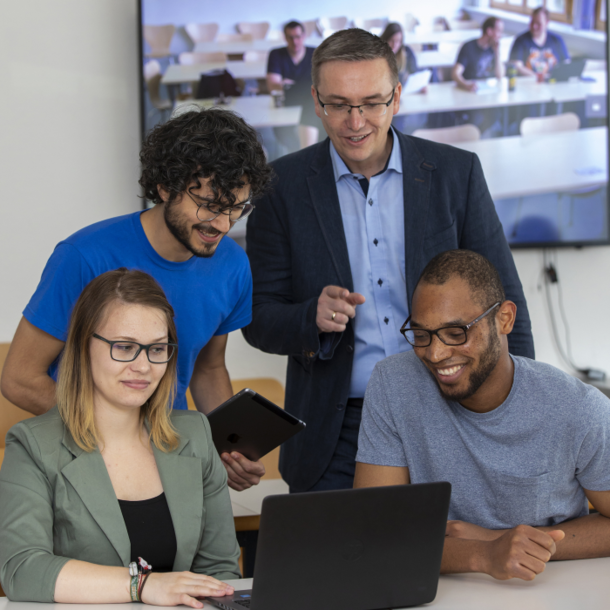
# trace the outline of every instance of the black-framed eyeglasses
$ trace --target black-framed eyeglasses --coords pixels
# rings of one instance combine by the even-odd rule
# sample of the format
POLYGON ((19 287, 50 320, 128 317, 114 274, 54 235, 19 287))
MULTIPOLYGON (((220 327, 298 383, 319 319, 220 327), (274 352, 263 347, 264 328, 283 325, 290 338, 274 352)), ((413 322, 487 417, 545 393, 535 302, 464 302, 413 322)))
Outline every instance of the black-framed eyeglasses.
POLYGON ((346 114, 350 114, 352 109, 357 108, 361 116, 369 118, 377 118, 385 115, 389 106, 393 101, 395 94, 395 88, 388 102, 374 103, 370 103, 358 105, 323 103, 320 99, 318 90, 316 90, 317 99, 326 116, 337 118, 346 114))
POLYGON ((454 346, 465 344, 468 341, 467 332, 470 328, 488 315, 493 310, 501 304, 501 302, 497 302, 469 324, 462 326, 449 326, 433 330, 418 329, 407 328, 412 316, 407 319, 400 330, 406 340, 414 347, 428 347, 431 343, 433 335, 436 335, 440 341, 447 345, 454 346))
POLYGON ((196 214, 198 219, 202 222, 208 222, 213 220, 221 214, 229 216, 230 222, 236 222, 246 217, 254 210, 255 206, 249 201, 230 206, 222 206, 221 204, 201 198, 193 194, 187 189, 187 193, 191 199, 197 206, 197 210, 196 214))
POLYGON ((119 362, 130 362, 135 360, 139 355, 142 350, 145 350, 149 361, 154 364, 161 364, 169 362, 176 351, 177 344, 169 343, 156 343, 144 345, 136 342, 126 341, 112 341, 94 333, 93 337, 105 342, 110 345, 110 354, 112 359, 119 362))

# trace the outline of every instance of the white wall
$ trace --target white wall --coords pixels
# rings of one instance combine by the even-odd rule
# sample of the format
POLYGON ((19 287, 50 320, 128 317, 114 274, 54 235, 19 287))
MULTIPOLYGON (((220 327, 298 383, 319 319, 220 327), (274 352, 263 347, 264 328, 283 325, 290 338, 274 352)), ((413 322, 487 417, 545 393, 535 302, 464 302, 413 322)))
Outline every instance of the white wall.
MULTIPOLYGON (((0 71, 3 75, 3 94, 0 98, 0 313, 0 342, 10 342, 22 310, 36 286, 43 267, 55 244, 70 233, 100 219, 136 210, 140 205, 137 194, 139 134, 138 121, 138 81, 136 0, 21 0, 0 5, 0 71)), ((610 248, 590 248, 579 251, 571 249, 558 251, 558 268, 564 291, 566 311, 572 326, 574 357, 581 364, 610 370, 610 327, 607 314, 610 302, 610 248)), ((542 264, 540 251, 516 251, 515 257, 531 312, 538 358, 557 365, 541 293, 537 287, 542 264)), ((269 375, 283 380, 286 359, 262 354, 246 346, 239 333, 230 338, 228 354, 229 370, 234 377, 269 375)), ((230 3, 232 15, 246 16, 247 2, 240 2, 241 11, 234 11, 235 2, 230 3)), ((270 4, 269 0, 257 4, 257 13, 270 4)), ((412 2, 404 2, 400 9, 407 13, 412 2)))

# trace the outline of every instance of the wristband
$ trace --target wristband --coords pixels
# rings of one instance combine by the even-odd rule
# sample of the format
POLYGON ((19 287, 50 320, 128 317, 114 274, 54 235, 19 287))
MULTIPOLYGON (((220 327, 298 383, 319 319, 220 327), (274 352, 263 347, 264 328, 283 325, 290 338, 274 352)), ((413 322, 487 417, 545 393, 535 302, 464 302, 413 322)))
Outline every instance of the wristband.
POLYGON ((138 595, 139 600, 142 601, 142 592, 145 584, 149 576, 150 576, 150 571, 142 576, 141 581, 139 588, 138 595))

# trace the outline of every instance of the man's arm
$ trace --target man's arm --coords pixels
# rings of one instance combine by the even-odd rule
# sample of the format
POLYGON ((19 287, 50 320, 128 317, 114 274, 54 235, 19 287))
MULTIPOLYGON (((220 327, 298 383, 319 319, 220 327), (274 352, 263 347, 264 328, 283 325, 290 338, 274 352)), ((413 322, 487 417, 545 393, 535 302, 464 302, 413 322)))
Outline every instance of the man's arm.
POLYGON ((17 329, 4 365, 0 385, 3 396, 18 407, 36 415, 45 413, 56 404, 56 383, 48 374, 48 369, 63 349, 64 343, 33 325, 26 319, 22 317, 17 329))
MULTIPOLYGON (((228 335, 213 336, 200 352, 196 361, 189 386, 197 409, 206 415, 234 395, 225 361, 225 354, 228 335)), ((241 491, 259 483, 261 478, 265 473, 264 465, 260 462, 252 462, 237 451, 230 454, 224 452, 221 457, 229 478, 229 486, 236 490, 241 491)))
POLYGON ((267 87, 269 92, 276 90, 283 91, 283 82, 282 75, 277 73, 267 73, 266 77, 267 87))
POLYGON ((465 66, 460 63, 456 63, 452 70, 452 79, 456 82, 457 86, 467 91, 475 92, 477 89, 477 85, 476 81, 466 80, 463 76, 465 66))

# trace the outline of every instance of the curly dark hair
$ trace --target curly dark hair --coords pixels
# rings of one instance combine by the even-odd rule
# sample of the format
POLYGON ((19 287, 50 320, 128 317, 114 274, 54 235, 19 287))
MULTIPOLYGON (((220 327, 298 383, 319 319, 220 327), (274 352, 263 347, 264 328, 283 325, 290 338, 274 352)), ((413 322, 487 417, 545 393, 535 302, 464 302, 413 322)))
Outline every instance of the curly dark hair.
POLYGON ((145 191, 143 197, 154 203, 164 203, 156 187, 161 184, 170 195, 169 202, 185 191, 194 180, 197 189, 201 187, 200 179, 210 179, 209 184, 214 194, 214 199, 231 206, 236 202, 233 192, 248 183, 252 199, 259 197, 267 190, 272 173, 255 130, 233 112, 221 108, 197 109, 183 113, 152 129, 145 139, 140 153, 141 175, 139 182, 145 191))

